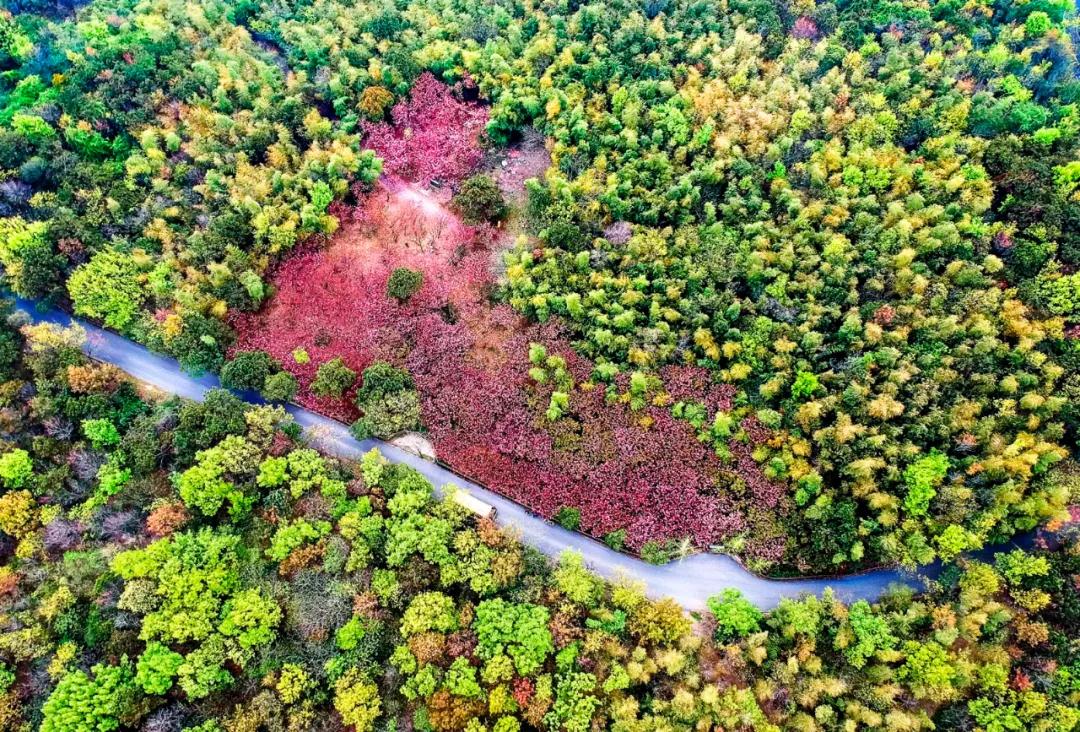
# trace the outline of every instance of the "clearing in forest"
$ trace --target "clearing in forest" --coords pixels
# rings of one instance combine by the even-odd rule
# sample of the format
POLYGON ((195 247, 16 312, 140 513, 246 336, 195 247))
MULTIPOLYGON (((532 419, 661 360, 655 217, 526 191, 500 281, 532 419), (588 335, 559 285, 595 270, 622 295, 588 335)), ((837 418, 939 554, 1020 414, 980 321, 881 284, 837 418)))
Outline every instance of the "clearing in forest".
MULTIPOLYGON (((435 175, 407 142, 426 146, 431 127, 415 109, 393 115, 410 125, 411 135, 381 127, 373 137, 382 154, 395 155, 380 183, 353 208, 337 210, 342 225, 329 241, 311 242, 280 265, 273 277, 275 296, 258 314, 238 314, 232 323, 241 337, 234 350, 265 349, 300 381, 299 403, 349 422, 358 417, 353 388, 341 398, 318 397, 308 390, 319 365, 337 357, 358 373, 377 360, 409 369, 420 395, 422 420, 440 458, 457 470, 550 518, 558 514, 588 533, 634 549, 687 539, 699 547, 719 544, 745 532, 752 537, 748 550, 765 559, 779 559, 785 536, 778 522, 788 509, 780 486, 763 478, 746 445, 735 446, 735 469, 725 468, 711 449, 697 440, 691 425, 672 416, 669 402, 628 408, 626 377, 620 376, 608 390, 602 382, 590 387, 594 365, 575 354, 556 321, 533 324, 491 297, 498 283, 489 265, 513 235, 494 226, 467 227, 450 211, 450 190, 470 172, 461 160, 487 171, 514 205, 521 207, 523 180, 542 174, 549 157, 529 136, 501 157, 482 157, 478 130, 470 140, 454 135, 447 144, 476 146, 447 152, 446 159, 457 161, 453 176, 440 169, 439 188, 427 185, 435 175), (550 379, 536 380, 536 343, 579 388, 570 389, 564 414, 555 421, 546 416, 557 385, 550 379), (386 293, 390 275, 400 267, 422 273, 422 286, 402 303, 386 293)), ((730 388, 713 383, 704 369, 670 366, 662 374, 670 400, 693 399, 717 407, 731 402, 730 388)), ((421 102, 444 120, 474 119, 447 92, 423 86, 421 102)))

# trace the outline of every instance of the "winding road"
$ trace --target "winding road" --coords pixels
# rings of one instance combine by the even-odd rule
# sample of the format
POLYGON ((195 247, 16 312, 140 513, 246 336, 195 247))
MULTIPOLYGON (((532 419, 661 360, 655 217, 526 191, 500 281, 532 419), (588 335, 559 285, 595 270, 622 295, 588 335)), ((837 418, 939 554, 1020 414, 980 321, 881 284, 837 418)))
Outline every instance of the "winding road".
MULTIPOLYGON (((305 431, 305 436, 314 447, 339 458, 356 459, 374 447, 390 460, 410 465, 429 479, 439 493, 449 483, 460 487, 497 508, 497 522, 546 555, 556 557, 566 550, 581 552, 588 567, 607 579, 629 578, 644 582, 650 597, 671 597, 689 610, 704 610, 706 599, 726 588, 736 588, 762 609, 774 608, 782 598, 795 598, 806 593, 820 594, 829 586, 842 601, 875 600, 893 583, 923 588, 924 577, 936 575, 940 568, 935 565, 924 568, 921 576, 889 568, 828 579, 772 579, 756 576, 727 555, 697 554, 676 562, 658 566, 612 550, 602 543, 544 520, 520 505, 459 476, 440 465, 377 439, 356 440, 344 424, 292 404, 285 409, 305 431)), ((116 365, 135 378, 164 391, 200 402, 208 390, 221 386, 213 374, 194 377, 185 373, 174 359, 157 354, 128 339, 54 309, 39 309, 33 301, 16 298, 17 307, 26 312, 34 323, 48 322, 63 326, 79 325, 88 335, 83 350, 94 359, 116 365)), ((1013 548, 1014 543, 985 550, 984 555, 1013 548)), ((262 402, 255 394, 240 394, 249 401, 262 402)), ((1031 543, 1031 535, 1017 543, 1031 543)))

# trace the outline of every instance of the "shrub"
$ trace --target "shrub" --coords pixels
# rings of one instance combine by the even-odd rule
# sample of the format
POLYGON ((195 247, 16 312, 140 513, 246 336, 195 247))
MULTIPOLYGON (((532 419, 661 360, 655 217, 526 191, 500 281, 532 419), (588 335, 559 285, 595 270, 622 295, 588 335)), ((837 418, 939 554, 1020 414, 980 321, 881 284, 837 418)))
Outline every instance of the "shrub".
POLYGON ((346 366, 340 357, 319 365, 315 379, 311 384, 310 389, 313 393, 319 396, 339 397, 352 386, 356 379, 356 372, 346 366))
POLYGON ((554 517, 555 522, 564 528, 571 531, 575 531, 579 528, 581 519, 581 513, 579 509, 573 507, 563 506, 556 513, 554 517))
POLYGON ((355 437, 362 439, 372 436, 382 439, 388 439, 402 432, 419 429, 421 410, 419 394, 414 389, 389 394, 363 402, 363 416, 352 425, 351 430, 355 437))
POLYGON ((653 540, 647 542, 641 546, 640 553, 640 557, 645 561, 651 564, 660 565, 664 564, 671 560, 672 553, 667 543, 653 540))
POLYGON ((356 403, 363 415, 352 427, 353 434, 359 439, 374 436, 385 439, 401 432, 418 428, 420 424, 420 399, 411 376, 408 372, 384 362, 376 362, 364 370, 362 384, 357 393, 356 403))
POLYGON ((0 478, 9 489, 21 488, 29 481, 33 474, 33 464, 29 454, 24 449, 16 448, 0 456, 0 478))
POLYGON ((287 402, 292 400, 295 396, 298 390, 298 383, 296 377, 285 371, 280 372, 270 375, 265 381, 261 391, 262 396, 269 401, 287 402))
POLYGON ((102 418, 103 419, 91 419, 83 420, 82 425, 83 432, 94 448, 99 450, 120 443, 120 434, 116 427, 110 420, 102 418))
POLYGON ((268 377, 281 367, 266 353, 262 351, 241 351, 234 354, 232 359, 225 364, 221 370, 220 378, 222 386, 230 389, 256 391, 262 389, 268 377))
POLYGON ((159 695, 165 694, 174 684, 178 670, 185 659, 182 655, 157 642, 150 642, 137 661, 135 680, 146 694, 159 695))
POLYGON ((414 382, 409 372, 382 361, 374 363, 363 371, 361 388, 357 390, 357 403, 391 393, 414 388, 414 382))
POLYGON ((486 223, 495 223, 505 219, 510 211, 497 184, 490 177, 483 175, 475 175, 466 180, 461 186, 452 201, 453 208, 466 224, 475 225, 486 223))
POLYGON ((359 668, 352 668, 336 681, 334 688, 334 706, 341 716, 343 722, 354 727, 355 732, 371 732, 381 712, 381 701, 377 685, 372 682, 359 668))
POLYGON ((387 296, 393 298, 402 303, 408 301, 421 287, 423 283, 423 272, 403 267, 398 267, 392 271, 387 284, 387 296))
POLYGON ((730 588, 725 590, 718 596, 710 597, 707 601, 707 607, 716 620, 716 626, 715 635, 718 642, 727 643, 744 637, 758 630, 763 615, 750 601, 743 597, 741 592, 736 589, 730 588))
POLYGON ((617 529, 617 530, 609 532, 602 537, 603 542, 610 548, 616 551, 622 551, 625 547, 627 533, 625 529, 617 529))
POLYGON ((117 666, 96 665, 91 670, 92 676, 78 670, 66 674, 46 701, 42 709, 41 732, 110 732, 120 727, 124 716, 130 711, 137 691, 130 665, 125 664, 117 666))

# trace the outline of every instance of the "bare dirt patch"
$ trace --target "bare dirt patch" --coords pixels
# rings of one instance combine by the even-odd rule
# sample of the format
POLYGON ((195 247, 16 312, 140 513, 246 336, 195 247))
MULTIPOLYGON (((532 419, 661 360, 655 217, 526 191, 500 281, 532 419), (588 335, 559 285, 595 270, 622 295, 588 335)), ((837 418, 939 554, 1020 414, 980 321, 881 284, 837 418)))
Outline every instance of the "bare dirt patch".
POLYGON ((525 181, 531 178, 542 179, 546 170, 551 166, 551 156, 548 150, 544 136, 534 128, 527 128, 519 141, 513 143, 506 148, 489 155, 484 162, 484 171, 495 180, 503 194, 510 201, 519 205, 525 202, 525 181))

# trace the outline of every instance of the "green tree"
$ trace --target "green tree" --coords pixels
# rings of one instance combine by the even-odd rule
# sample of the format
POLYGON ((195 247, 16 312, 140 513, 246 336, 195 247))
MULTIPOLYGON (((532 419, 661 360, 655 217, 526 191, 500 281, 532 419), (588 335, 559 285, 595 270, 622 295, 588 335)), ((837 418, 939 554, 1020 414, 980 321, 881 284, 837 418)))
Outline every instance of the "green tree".
POLYGON ((587 732, 591 727, 592 718, 595 711, 601 704, 600 698, 591 693, 596 687, 596 677, 590 673, 572 671, 559 675, 556 687, 555 701, 550 712, 546 715, 545 720, 551 729, 561 729, 570 732, 587 732))
POLYGON ((370 400, 392 393, 414 388, 414 382, 408 371, 395 367, 391 364, 382 361, 378 361, 364 369, 361 388, 357 390, 357 398, 358 402, 370 400))
POLYGON ((311 384, 311 392, 319 396, 330 397, 339 397, 352 386, 356 379, 356 372, 348 368, 340 358, 336 358, 320 365, 317 370, 316 377, 311 384))
POLYGON ((426 592, 418 595, 414 598, 406 609, 401 622, 401 631, 403 635, 408 636, 431 631, 444 633, 457 629, 457 614, 453 599, 439 592, 426 592))
POLYGON ((600 598, 603 591, 603 584, 585 566, 582 555, 578 552, 566 551, 561 554, 554 575, 556 587, 572 601, 590 608, 594 606, 600 598))
POLYGON ((228 435, 219 444, 197 453, 196 464, 179 474, 174 479, 179 496, 189 508, 196 509, 206 516, 214 516, 226 503, 233 518, 238 518, 247 512, 254 500, 245 484, 248 477, 253 475, 259 464, 261 453, 258 448, 246 439, 236 435, 228 435))
POLYGON ((113 249, 105 249, 94 255, 89 262, 77 268, 68 279, 68 290, 76 313, 102 320, 109 327, 124 331, 133 322, 145 297, 142 274, 132 255, 113 249))
POLYGON ((398 267, 393 270, 389 278, 387 286, 387 295, 401 303, 407 302, 421 287, 423 283, 423 272, 403 267, 398 267))
POLYGON ((34 298, 46 295, 61 282, 63 262, 54 252, 47 234, 47 223, 38 221, 28 222, 20 217, 0 219, 0 262, 3 266, 10 289, 20 296, 34 298))
POLYGON ((165 694, 174 685, 178 670, 185 660, 182 655, 171 650, 161 643, 150 642, 137 661, 135 681, 146 694, 159 695, 165 694))
POLYGON ((3 481, 5 486, 10 489, 17 489, 26 485, 33 475, 33 463, 29 453, 19 447, 0 455, 0 477, 3 481))
POLYGON ((473 627, 479 642, 477 652, 481 658, 488 659, 500 654, 508 655, 513 661, 518 674, 525 675, 535 673, 554 650, 552 635, 547 626, 550 615, 546 607, 522 603, 510 603, 500 598, 482 601, 477 607, 473 627))
POLYGON ((475 225, 486 223, 495 223, 505 219, 510 211, 498 186, 490 177, 483 175, 476 175, 464 181, 454 197, 452 203, 454 209, 466 224, 475 225))
POLYGON ((109 732, 120 728, 135 701, 136 687, 130 666, 126 663, 118 666, 94 665, 89 676, 81 670, 74 670, 63 677, 42 706, 41 732, 109 732))
POLYGON ((211 447, 229 435, 243 435, 248 427, 245 416, 248 406, 245 402, 224 389, 213 389, 208 391, 203 403, 185 402, 179 411, 179 422, 173 434, 174 445, 181 463, 190 463, 195 457, 197 451, 211 447))
POLYGON ((887 619, 876 613, 866 601, 860 600, 850 606, 848 613, 848 626, 850 630, 850 637, 844 650, 844 654, 850 664, 857 669, 863 667, 868 659, 881 651, 890 650, 896 647, 897 641, 891 630, 887 619))
POLYGON ((223 366, 220 377, 222 386, 231 389, 257 391, 262 389, 269 376, 280 369, 279 365, 272 359, 270 355, 262 351, 242 351, 235 354, 232 359, 223 366))
POLYGON ((931 499, 937 494, 935 489, 946 476, 949 468, 949 462, 947 456, 940 452, 934 451, 928 455, 921 458, 907 467, 904 472, 904 479, 908 489, 904 504, 909 513, 916 516, 921 516, 927 513, 931 499))
POLYGON ((401 432, 420 428, 420 398, 410 374, 385 362, 375 362, 364 370, 361 387, 357 390, 356 403, 363 415, 352 427, 353 434, 362 439, 373 435, 385 439, 401 432))
POLYGON ((275 630, 282 617, 279 605, 270 597, 259 589, 249 588, 236 593, 225 602, 222 609, 222 619, 218 627, 219 632, 227 638, 234 638, 242 650, 247 650, 269 644, 275 638, 275 630))
POLYGON ((83 420, 82 425, 83 433, 90 441, 92 446, 96 449, 102 449, 119 444, 121 437, 118 430, 111 420, 104 418, 83 420))
POLYGON ((758 630, 763 616, 759 610, 736 589, 728 587, 718 596, 709 597, 706 604, 716 621, 715 635, 719 642, 729 642, 745 637, 758 630))
POLYGON ((262 397, 270 401, 287 402, 292 400, 295 396, 298 390, 298 383, 296 378, 291 374, 285 371, 280 371, 267 377, 261 390, 262 397))
POLYGON ((930 699, 938 702, 942 702, 955 697, 957 693, 956 684, 963 683, 962 675, 953 663, 945 649, 939 644, 931 640, 924 642, 910 641, 904 644, 905 662, 898 672, 898 677, 910 685, 916 699, 930 699))

